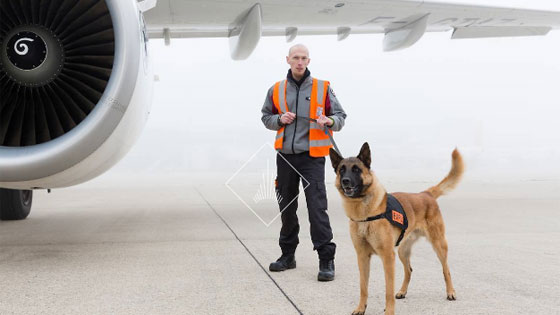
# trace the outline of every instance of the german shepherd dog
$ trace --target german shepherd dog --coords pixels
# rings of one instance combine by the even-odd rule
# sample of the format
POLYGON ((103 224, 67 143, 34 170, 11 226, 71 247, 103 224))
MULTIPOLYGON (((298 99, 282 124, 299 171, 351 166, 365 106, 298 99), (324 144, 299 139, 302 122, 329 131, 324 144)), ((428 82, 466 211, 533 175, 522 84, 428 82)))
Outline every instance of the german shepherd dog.
POLYGON ((367 141, 362 147, 357 157, 344 158, 330 148, 330 158, 334 169, 337 175, 335 185, 342 197, 344 209, 349 219, 349 225, 351 238, 356 251, 360 276, 360 299, 357 308, 353 311, 352 315, 364 315, 367 305, 368 285, 370 270, 370 258, 373 253, 380 256, 384 268, 386 292, 385 298, 386 302, 385 314, 394 314, 395 298, 400 299, 405 298, 410 280, 412 271, 410 263, 411 247, 421 236, 425 236, 435 251, 442 265, 448 300, 456 300, 456 294, 453 287, 447 260, 448 245, 445 236, 445 225, 436 199, 442 195, 452 190, 459 182, 464 170, 464 164, 460 153, 455 149, 452 154, 452 166, 448 175, 438 184, 420 193, 396 193, 392 194, 402 206, 408 220, 408 227, 398 248, 398 255, 404 267, 404 279, 401 289, 394 296, 394 279, 395 257, 394 248, 402 230, 384 219, 362 222, 358 222, 385 212, 388 198, 386 191, 371 169, 371 154, 367 141))

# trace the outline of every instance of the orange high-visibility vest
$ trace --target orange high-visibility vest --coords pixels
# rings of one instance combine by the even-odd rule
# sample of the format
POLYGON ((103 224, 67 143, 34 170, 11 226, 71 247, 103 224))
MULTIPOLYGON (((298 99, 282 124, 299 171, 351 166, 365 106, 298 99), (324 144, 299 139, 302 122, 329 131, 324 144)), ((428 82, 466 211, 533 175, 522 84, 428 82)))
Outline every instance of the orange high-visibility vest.
MULTIPOLYGON (((327 127, 323 128, 315 122, 310 122, 309 133, 309 154, 313 157, 323 157, 329 155, 329 149, 333 146, 329 138, 327 132, 332 134, 332 130, 327 127)), ((325 114, 325 100, 326 100, 329 82, 316 79, 313 79, 311 96, 310 101, 310 109, 309 118, 318 119, 319 115, 325 114)), ((273 97, 273 103, 280 115, 289 111, 288 108, 286 98, 287 80, 277 82, 274 86, 273 97)), ((277 131, 274 148, 278 150, 283 148, 284 131, 286 127, 282 127, 277 131)))

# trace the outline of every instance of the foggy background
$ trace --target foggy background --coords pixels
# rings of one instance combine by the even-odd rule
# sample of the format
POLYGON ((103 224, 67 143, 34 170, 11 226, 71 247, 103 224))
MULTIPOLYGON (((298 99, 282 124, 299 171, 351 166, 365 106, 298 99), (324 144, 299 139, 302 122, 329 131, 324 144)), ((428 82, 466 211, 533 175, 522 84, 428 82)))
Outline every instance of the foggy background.
MULTIPOLYGON (((336 36, 302 36, 287 44, 284 37, 263 37, 251 57, 243 62, 230 60, 228 39, 171 39, 171 46, 164 46, 163 40, 151 40, 151 61, 160 80, 155 83, 154 99, 149 120, 140 138, 129 154, 104 176, 136 174, 222 174, 219 180, 230 178, 263 144, 273 142, 275 132, 265 129, 261 121, 261 110, 268 88, 275 82, 284 78, 288 69, 285 59, 289 46, 303 42, 310 50, 310 69, 312 76, 329 81, 348 116, 343 130, 334 136, 344 156, 356 156, 363 142, 369 142, 373 156, 372 167, 384 181, 439 181, 449 169, 451 151, 457 146, 462 153, 467 166, 466 179, 473 181, 495 181, 518 183, 531 181, 560 182, 560 128, 558 121, 560 110, 560 29, 544 37, 534 37, 450 40, 451 33, 427 33, 413 46, 402 51, 382 53, 383 35, 353 35, 341 42, 336 42, 336 36)), ((560 11, 560 5, 545 1, 495 1, 491 4, 560 11)), ((327 160, 327 179, 334 177, 327 160)), ((479 5, 485 1, 468 1, 479 5)))

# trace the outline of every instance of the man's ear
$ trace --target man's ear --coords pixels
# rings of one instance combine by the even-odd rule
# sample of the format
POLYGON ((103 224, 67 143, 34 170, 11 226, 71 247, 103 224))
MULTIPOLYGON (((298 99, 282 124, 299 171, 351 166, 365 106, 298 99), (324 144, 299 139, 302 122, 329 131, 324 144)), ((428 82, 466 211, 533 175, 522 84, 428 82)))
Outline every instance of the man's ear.
POLYGON ((289 65, 289 56, 286 56, 286 61, 289 65))
POLYGON ((358 154, 357 158, 362 161, 367 168, 370 169, 371 161, 371 154, 369 146, 367 142, 365 142, 362 147, 359 154, 358 154))
POLYGON ((343 159, 343 157, 338 154, 333 148, 330 148, 329 150, 329 154, 331 162, 335 172, 335 174, 338 167, 338 166, 343 159))

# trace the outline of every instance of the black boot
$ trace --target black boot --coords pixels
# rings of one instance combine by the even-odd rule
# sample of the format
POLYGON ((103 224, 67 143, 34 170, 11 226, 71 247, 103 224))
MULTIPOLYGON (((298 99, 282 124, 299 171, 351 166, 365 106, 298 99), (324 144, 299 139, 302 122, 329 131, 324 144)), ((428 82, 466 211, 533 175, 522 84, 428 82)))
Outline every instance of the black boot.
POLYGON ((335 269, 334 260, 332 259, 330 260, 320 260, 318 277, 318 281, 330 281, 334 280, 335 274, 335 269))
POLYGON ((288 269, 292 269, 296 268, 295 254, 283 254, 277 261, 270 264, 269 269, 269 270, 274 272, 283 271, 288 269))

